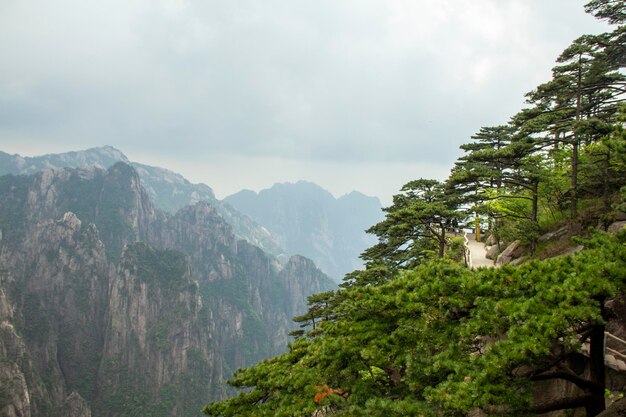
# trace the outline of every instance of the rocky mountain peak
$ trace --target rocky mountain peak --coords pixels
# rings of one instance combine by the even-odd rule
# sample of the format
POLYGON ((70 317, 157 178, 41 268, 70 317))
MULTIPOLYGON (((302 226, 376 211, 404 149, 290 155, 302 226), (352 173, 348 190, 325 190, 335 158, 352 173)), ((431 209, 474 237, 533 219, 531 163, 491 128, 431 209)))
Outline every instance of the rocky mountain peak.
MULTIPOLYGON (((31 174, 52 169, 69 168, 79 168, 71 174, 86 180, 98 175, 99 170, 107 169, 117 163, 122 162, 133 167, 139 176, 143 188, 156 207, 170 214, 174 214, 180 209, 188 205, 204 201, 212 205, 231 226, 238 237, 259 246, 269 253, 276 256, 281 255, 284 251, 268 231, 248 217, 244 215, 228 204, 216 199, 212 189, 207 184, 193 184, 181 175, 164 168, 156 167, 129 161, 127 157, 120 151, 110 146, 104 146, 80 151, 46 155, 34 157, 23 157, 0 152, 0 175, 11 174, 31 174)), ((79 218, 84 218, 81 212, 79 218)))
POLYGON ((227 202, 266 228, 270 233, 289 254, 299 254, 313 259, 320 268, 338 281, 346 274, 362 266, 359 256, 361 252, 374 243, 375 238, 366 234, 365 230, 382 219, 380 200, 354 192, 336 199, 332 194, 316 184, 305 181, 294 183, 276 184, 257 193, 248 189, 224 198, 227 202))

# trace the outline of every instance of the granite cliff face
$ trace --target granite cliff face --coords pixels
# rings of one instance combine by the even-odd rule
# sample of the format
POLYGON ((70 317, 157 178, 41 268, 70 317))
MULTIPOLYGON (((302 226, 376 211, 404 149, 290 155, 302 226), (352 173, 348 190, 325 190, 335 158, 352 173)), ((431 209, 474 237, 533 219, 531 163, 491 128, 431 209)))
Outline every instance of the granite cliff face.
POLYGON ((224 199, 237 209, 268 229, 278 242, 288 253, 299 254, 309 257, 324 271, 338 281, 346 274, 363 266, 358 256, 377 241, 374 237, 366 234, 365 230, 382 220, 383 214, 379 200, 374 197, 369 197, 357 192, 353 192, 336 199, 327 191, 312 183, 301 181, 297 183, 276 184, 269 189, 263 190, 258 193, 248 190, 244 190, 224 199))
POLYGON ((81 168, 85 169, 90 166, 106 169, 120 162, 130 165, 137 171, 142 187, 158 209, 171 214, 188 205, 192 205, 204 201, 213 206, 232 228, 237 237, 248 241, 275 256, 282 255, 284 251, 269 232, 225 202, 216 199, 212 189, 204 184, 193 184, 179 174, 166 169, 132 162, 120 151, 110 146, 106 146, 79 151, 31 157, 22 157, 18 155, 11 155, 0 151, 0 175, 11 174, 15 175, 24 174, 32 174, 45 170, 57 168, 81 168))
POLYGON ((74 417, 143 415, 158 416, 198 415, 203 403, 230 394, 224 383, 233 371, 284 349, 292 317, 305 311, 307 295, 332 288, 332 282, 307 259, 293 256, 282 269, 277 260, 246 241, 238 240, 230 227, 210 204, 201 202, 169 216, 154 207, 134 168, 120 162, 109 168, 52 169, 29 176, 0 176, 0 416, 70 416, 74 417))

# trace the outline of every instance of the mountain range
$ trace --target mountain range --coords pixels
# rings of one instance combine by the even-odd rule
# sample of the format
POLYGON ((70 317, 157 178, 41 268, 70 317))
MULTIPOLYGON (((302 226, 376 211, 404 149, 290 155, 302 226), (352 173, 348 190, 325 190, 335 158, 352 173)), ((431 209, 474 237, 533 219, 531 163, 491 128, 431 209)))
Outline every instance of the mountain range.
POLYGON ((347 273, 363 266, 358 256, 376 241, 363 231, 383 219, 380 200, 354 191, 337 199, 327 191, 315 184, 303 181, 275 185, 258 193, 247 189, 219 201, 207 184, 192 184, 182 176, 167 169, 129 161, 121 151, 109 146, 78 151, 30 157, 11 155, 0 151, 0 175, 11 174, 29 174, 52 168, 93 166, 105 169, 117 162, 123 162, 134 167, 140 178, 143 187, 159 209, 172 214, 184 206, 202 201, 209 203, 230 225, 238 238, 244 239, 284 261, 292 254, 303 255, 313 260, 327 274, 338 282, 347 273))
POLYGON ((118 162, 123 162, 133 167, 139 175, 142 185, 156 206, 165 212, 172 214, 187 205, 194 204, 201 201, 205 201, 212 205, 231 226, 238 237, 244 239, 261 248, 272 255, 280 255, 284 252, 265 229, 220 200, 216 199, 213 190, 205 184, 193 184, 181 175, 164 168, 151 166, 129 161, 121 151, 109 146, 88 149, 58 154, 50 154, 32 157, 23 157, 19 155, 11 155, 0 151, 0 175, 12 174, 17 175, 32 174, 46 169, 61 168, 76 168, 90 166, 106 169, 118 162))
POLYGON ((304 182, 277 185, 259 193, 245 191, 220 202, 208 185, 191 183, 173 171, 132 162, 116 148, 104 147, 28 158, 0 152, 0 411, 3 415, 33 417, 85 417, 198 415, 203 404, 232 395, 225 382, 235 370, 282 352, 295 325, 290 319, 305 312, 309 295, 334 289, 336 284, 309 259, 295 254, 308 254, 336 279, 358 265, 357 254, 369 243, 357 235, 377 220, 375 215, 366 219, 356 213, 379 213, 379 201, 355 192, 337 199, 317 185, 304 182))

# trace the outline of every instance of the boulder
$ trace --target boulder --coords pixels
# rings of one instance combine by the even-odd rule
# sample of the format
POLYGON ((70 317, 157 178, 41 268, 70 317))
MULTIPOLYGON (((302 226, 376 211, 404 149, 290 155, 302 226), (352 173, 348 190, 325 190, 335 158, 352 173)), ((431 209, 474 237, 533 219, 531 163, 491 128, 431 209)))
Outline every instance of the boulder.
POLYGON ((560 255, 558 256, 566 256, 571 255, 578 252, 582 251, 584 248, 584 246, 582 245, 577 245, 566 250, 560 255))
POLYGON ((626 221, 618 221, 613 223, 608 227, 607 232, 610 233, 616 233, 626 227, 626 221))
POLYGON ((611 417, 626 416, 626 398, 621 398, 612 404, 604 411, 597 415, 597 417, 611 417))
POLYGON ((492 260, 494 260, 496 259, 499 252, 499 249, 497 245, 493 245, 495 246, 488 247, 487 250, 485 257, 492 260))
POLYGON ((485 242, 486 245, 488 246, 492 246, 497 244, 496 238, 495 235, 491 234, 492 235, 489 235, 485 242))
POLYGON ((504 265, 509 263, 519 256, 516 256, 516 251, 520 245, 519 239, 513 242, 497 257, 496 264, 498 266, 504 265))
POLYGON ((544 242, 557 238, 564 236, 568 231, 569 227, 568 226, 564 226, 558 229, 547 233, 539 237, 538 240, 540 242, 544 242))

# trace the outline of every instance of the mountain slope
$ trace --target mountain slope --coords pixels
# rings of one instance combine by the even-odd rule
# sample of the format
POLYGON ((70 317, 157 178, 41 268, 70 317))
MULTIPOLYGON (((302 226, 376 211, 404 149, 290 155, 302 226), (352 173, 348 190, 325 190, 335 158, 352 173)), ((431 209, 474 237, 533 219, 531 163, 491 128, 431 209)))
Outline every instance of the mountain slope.
POLYGON ((347 273, 361 267, 359 256, 363 250, 375 243, 375 239, 363 232, 383 218, 379 199, 354 192, 336 199, 327 191, 312 183, 301 181, 297 183, 276 184, 270 188, 256 193, 247 189, 225 198, 225 200, 239 210, 267 228, 287 252, 301 254, 314 260, 321 269, 337 280, 347 273))
POLYGON ((129 161, 127 157, 120 151, 110 146, 105 146, 80 151, 31 157, 22 157, 18 155, 11 155, 0 151, 0 175, 11 174, 15 175, 24 174, 32 174, 49 168, 76 168, 90 166, 106 169, 118 162, 124 162, 134 167, 138 173, 144 188, 159 209, 172 214, 187 205, 194 204, 201 201, 209 202, 233 228, 236 235, 260 247, 265 251, 276 256, 285 252, 279 246, 267 230, 258 225, 248 217, 242 214, 229 205, 215 198, 213 191, 210 187, 204 184, 193 184, 179 174, 163 168, 150 166, 129 161))
POLYGON ((34 157, 22 157, 19 155, 11 155, 4 152, 0 151, 0 175, 13 174, 33 174, 51 168, 70 167, 75 168, 90 165, 105 169, 118 162, 130 163, 125 155, 115 148, 108 146, 95 148, 58 154, 50 154, 34 157))
POLYGON ((223 398, 230 393, 223 384, 233 371, 282 350, 292 327, 290 318, 305 311, 307 295, 332 288, 332 282, 304 258, 292 257, 282 269, 278 261, 251 244, 237 239, 231 228, 211 205, 201 202, 169 216, 154 207, 134 168, 120 162, 105 170, 90 168, 46 170, 31 176, 0 176, 0 369, 0 413, 19 410, 18 415, 65 417, 69 408, 83 410, 77 417, 87 417, 89 410, 96 417, 143 415, 159 416, 198 415, 202 405, 211 399, 223 398))

